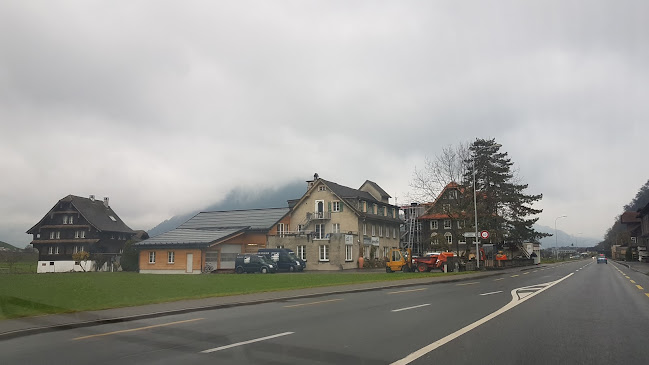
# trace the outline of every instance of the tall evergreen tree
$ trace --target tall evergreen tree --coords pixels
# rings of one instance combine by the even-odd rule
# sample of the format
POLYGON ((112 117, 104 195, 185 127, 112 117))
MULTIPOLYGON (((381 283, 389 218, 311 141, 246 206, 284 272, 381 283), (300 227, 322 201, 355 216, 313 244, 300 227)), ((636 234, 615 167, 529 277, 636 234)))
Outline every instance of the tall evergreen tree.
MULTIPOLYGON (((467 183, 469 193, 473 195, 473 171, 475 165, 475 179, 478 204, 478 229, 490 231, 490 241, 512 247, 523 242, 538 242, 538 239, 551 235, 534 230, 533 225, 538 219, 535 215, 540 214, 542 210, 532 208, 533 204, 542 199, 542 194, 534 195, 524 194, 529 185, 518 183, 512 169, 513 163, 506 152, 500 152, 501 146, 496 143, 494 139, 478 139, 469 147, 472 157, 464 161, 467 167, 464 179, 467 183)), ((473 211, 470 216, 473 220, 473 211)))

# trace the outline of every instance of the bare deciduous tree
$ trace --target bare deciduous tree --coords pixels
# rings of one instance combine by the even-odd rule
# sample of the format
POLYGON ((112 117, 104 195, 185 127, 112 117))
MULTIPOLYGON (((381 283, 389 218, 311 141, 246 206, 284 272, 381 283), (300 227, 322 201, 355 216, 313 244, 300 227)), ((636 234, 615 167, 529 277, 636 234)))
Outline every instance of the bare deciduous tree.
POLYGON ((415 169, 410 184, 412 191, 407 198, 414 202, 421 202, 434 201, 443 188, 451 182, 456 182, 462 185, 467 169, 466 161, 470 159, 469 143, 461 143, 456 146, 448 146, 442 149, 441 153, 432 159, 426 157, 423 169, 415 169))

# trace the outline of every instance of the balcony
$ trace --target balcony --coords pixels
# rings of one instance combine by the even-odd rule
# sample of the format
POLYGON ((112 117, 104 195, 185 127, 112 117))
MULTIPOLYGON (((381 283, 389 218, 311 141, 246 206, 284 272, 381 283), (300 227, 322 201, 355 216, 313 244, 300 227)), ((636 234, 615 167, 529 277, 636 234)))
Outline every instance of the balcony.
POLYGON ((331 218, 331 212, 311 212, 307 213, 307 220, 330 220, 331 218))

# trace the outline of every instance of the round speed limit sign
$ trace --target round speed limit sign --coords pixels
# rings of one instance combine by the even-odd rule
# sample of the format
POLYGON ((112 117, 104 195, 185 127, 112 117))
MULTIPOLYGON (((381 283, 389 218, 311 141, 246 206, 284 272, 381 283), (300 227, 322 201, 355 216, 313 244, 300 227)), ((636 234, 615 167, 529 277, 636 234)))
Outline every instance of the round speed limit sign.
POLYGON ((485 230, 480 232, 480 236, 482 239, 486 239, 489 238, 489 232, 485 230))

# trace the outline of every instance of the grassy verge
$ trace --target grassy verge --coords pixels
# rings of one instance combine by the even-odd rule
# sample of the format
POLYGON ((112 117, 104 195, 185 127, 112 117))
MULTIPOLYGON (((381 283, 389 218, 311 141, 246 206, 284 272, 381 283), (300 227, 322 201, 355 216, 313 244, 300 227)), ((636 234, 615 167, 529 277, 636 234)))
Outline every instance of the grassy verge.
POLYGON ((15 274, 16 273, 22 274, 29 273, 36 273, 37 267, 37 261, 29 260, 31 261, 24 261, 16 262, 15 264, 11 265, 5 262, 0 262, 0 274, 9 273, 15 274))
POLYGON ((181 300, 295 289, 408 279, 466 273, 396 273, 392 274, 376 273, 351 274, 347 273, 306 273, 269 275, 253 274, 241 275, 227 274, 205 275, 150 275, 124 272, 114 273, 89 272, 80 273, 0 275, 0 320, 14 318, 47 314, 94 310, 140 305, 181 300))

